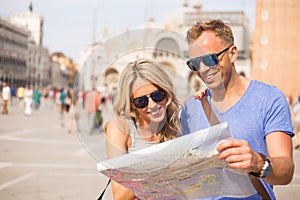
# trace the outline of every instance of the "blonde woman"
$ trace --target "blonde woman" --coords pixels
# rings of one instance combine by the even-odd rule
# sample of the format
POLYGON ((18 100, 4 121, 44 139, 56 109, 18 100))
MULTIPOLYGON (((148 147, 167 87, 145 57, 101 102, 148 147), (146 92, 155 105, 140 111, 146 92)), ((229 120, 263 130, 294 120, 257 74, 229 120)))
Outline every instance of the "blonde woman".
MULTIPOLYGON (((109 122, 105 128, 108 159, 112 158, 157 144, 180 136, 180 125, 178 114, 180 106, 178 98, 176 97, 173 84, 168 75, 163 69, 165 67, 146 59, 140 59, 129 64, 124 70, 120 78, 118 92, 114 105, 115 119, 109 122)), ((112 181, 112 187, 114 199, 137 199, 131 191, 114 181, 112 181)))

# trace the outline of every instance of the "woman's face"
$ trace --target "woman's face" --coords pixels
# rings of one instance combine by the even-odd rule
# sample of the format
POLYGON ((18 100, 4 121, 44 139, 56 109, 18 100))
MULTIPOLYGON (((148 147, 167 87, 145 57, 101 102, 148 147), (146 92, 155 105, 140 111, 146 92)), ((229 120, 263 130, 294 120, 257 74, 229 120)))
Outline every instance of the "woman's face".
POLYGON ((142 103, 142 108, 139 108, 132 103, 133 108, 138 112, 138 117, 137 122, 142 126, 146 126, 153 123, 160 123, 165 119, 166 115, 167 103, 167 98, 165 97, 164 99, 164 94, 167 95, 163 92, 165 91, 160 92, 160 88, 157 87, 153 84, 140 78, 139 78, 134 81, 132 90, 133 92, 131 96, 131 99, 136 99, 134 100, 138 103, 142 103), (147 102, 148 100, 148 104, 146 104, 147 102))

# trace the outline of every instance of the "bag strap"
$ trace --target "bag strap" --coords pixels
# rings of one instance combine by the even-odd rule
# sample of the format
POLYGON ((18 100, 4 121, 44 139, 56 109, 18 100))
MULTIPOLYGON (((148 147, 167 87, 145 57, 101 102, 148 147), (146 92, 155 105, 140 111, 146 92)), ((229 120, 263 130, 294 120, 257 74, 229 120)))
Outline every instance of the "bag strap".
POLYGON ((271 200, 271 199, 268 193, 263 185, 260 180, 256 177, 252 175, 248 174, 251 181, 256 190, 260 196, 261 196, 262 200, 271 200))
POLYGON ((107 188, 111 181, 111 179, 109 179, 104 189, 101 194, 98 198, 97 200, 102 200, 102 199, 107 188))
MULTIPOLYGON (((208 101, 206 93, 202 98, 200 98, 201 103, 206 116, 211 126, 213 126, 219 124, 220 122, 208 101)), ((254 187, 263 200, 271 200, 270 196, 261 182, 258 178, 252 175, 248 174, 251 181, 254 187)))
POLYGON ((207 99, 207 95, 204 95, 200 100, 205 113, 208 120, 211 126, 213 126, 219 124, 220 122, 216 115, 215 116, 215 112, 212 109, 212 108, 209 103, 207 99))

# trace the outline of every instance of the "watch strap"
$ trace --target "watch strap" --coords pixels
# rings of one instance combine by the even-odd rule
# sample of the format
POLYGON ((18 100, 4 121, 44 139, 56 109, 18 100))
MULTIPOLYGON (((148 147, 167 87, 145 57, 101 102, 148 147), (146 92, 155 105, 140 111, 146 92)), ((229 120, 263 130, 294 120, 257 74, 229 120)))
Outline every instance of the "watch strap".
POLYGON ((261 153, 258 153, 262 158, 264 162, 262 167, 260 171, 261 172, 256 173, 254 172, 250 172, 251 175, 261 178, 264 178, 268 176, 268 174, 269 176, 272 170, 272 165, 268 157, 265 155, 261 153))

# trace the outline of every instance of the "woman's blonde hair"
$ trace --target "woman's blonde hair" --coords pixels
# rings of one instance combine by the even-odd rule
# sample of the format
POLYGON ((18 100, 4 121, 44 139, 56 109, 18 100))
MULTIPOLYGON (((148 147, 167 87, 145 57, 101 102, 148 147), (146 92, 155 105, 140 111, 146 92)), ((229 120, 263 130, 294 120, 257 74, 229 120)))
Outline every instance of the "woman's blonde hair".
POLYGON ((144 58, 143 59, 139 59, 134 62, 130 62, 127 66, 123 71, 121 75, 119 80, 118 91, 114 104, 114 109, 115 117, 121 116, 130 117, 135 121, 138 117, 131 103, 132 89, 134 82, 138 77, 153 84, 157 87, 164 90, 167 95, 167 105, 166 114, 167 118, 163 127, 160 133, 160 142, 166 141, 174 138, 179 136, 180 132, 179 111, 181 105, 175 93, 175 89, 173 84, 170 78, 164 69, 163 70, 164 66, 144 58))

